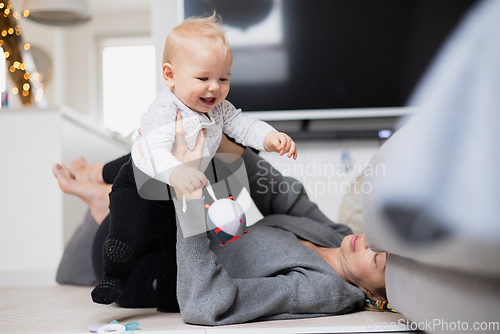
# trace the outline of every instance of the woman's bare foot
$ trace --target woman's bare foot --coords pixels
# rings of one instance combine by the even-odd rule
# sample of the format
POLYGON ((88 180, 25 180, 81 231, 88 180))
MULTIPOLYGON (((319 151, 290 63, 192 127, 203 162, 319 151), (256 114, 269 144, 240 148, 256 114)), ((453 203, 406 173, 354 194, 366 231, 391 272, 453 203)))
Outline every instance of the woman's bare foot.
POLYGON ((82 157, 75 159, 72 161, 69 169, 71 174, 76 180, 87 181, 89 180, 85 180, 85 172, 89 167, 89 165, 87 161, 82 157))
POLYGON ((90 166, 83 156, 79 158, 72 161, 69 169, 70 173, 70 176, 79 181, 91 182, 104 183, 102 176, 102 172, 103 170, 104 164, 94 165, 90 166))
POLYGON ((71 171, 64 165, 55 164, 53 167, 53 172, 59 183, 59 185, 62 191, 68 194, 74 195, 82 199, 89 207, 94 218, 99 225, 109 213, 109 198, 108 196, 112 186, 107 184, 92 182, 80 181, 71 177, 71 171))

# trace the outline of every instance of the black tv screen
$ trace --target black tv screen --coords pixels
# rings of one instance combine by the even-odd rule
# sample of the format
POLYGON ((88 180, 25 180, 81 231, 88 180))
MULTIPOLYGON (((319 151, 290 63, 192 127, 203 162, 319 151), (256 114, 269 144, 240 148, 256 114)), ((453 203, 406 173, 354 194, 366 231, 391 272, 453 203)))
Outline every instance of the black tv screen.
POLYGON ((244 111, 306 110, 317 109, 393 107, 404 106, 412 90, 443 42, 475 0, 260 0, 184 0, 184 17, 210 15, 214 9, 221 17, 233 50, 233 62, 230 92, 227 99, 244 111))

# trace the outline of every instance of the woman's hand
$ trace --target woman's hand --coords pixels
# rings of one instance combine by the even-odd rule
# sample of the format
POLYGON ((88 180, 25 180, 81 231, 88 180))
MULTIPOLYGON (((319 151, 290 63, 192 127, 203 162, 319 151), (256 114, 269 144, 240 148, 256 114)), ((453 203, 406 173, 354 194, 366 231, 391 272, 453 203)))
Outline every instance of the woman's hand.
POLYGON ((184 164, 179 166, 178 166, 171 175, 171 183, 174 187, 178 198, 186 194, 186 199, 201 198, 201 189, 207 182, 206 176, 200 171, 200 166, 205 139, 205 130, 200 131, 198 135, 195 147, 192 151, 188 149, 185 143, 181 112, 178 111, 176 116, 175 137, 175 141, 172 150, 172 155, 184 164))

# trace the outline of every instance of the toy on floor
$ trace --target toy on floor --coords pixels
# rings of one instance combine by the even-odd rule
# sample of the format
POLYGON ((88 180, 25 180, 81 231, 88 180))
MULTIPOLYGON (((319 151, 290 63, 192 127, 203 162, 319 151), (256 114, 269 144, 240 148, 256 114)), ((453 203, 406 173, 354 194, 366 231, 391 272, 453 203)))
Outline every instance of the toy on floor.
POLYGON ((100 334, 112 333, 119 334, 117 333, 128 334, 133 334, 132 330, 135 330, 139 328, 139 323, 137 322, 131 322, 124 325, 119 324, 117 320, 112 320, 109 324, 101 327, 98 325, 90 325, 88 328, 90 332, 100 334))
POLYGON ((246 216, 241 206, 235 201, 234 201, 232 196, 226 199, 217 199, 209 182, 207 185, 207 190, 214 200, 211 206, 207 204, 205 206, 208 210, 206 217, 207 221, 207 226, 211 233, 217 240, 221 241, 221 247, 227 242, 232 242, 248 232, 245 232, 246 226, 246 216))

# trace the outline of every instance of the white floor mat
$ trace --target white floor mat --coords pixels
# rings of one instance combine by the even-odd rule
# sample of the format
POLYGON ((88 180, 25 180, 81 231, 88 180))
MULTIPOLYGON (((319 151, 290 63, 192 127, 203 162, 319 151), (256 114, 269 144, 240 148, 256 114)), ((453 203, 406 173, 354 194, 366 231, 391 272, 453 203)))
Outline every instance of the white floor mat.
POLYGON ((261 334, 272 333, 328 333, 405 331, 404 324, 405 319, 402 315, 384 312, 360 312, 346 315, 307 319, 259 322, 228 326, 212 327, 186 325, 178 314, 159 313, 154 309, 128 309, 96 304, 91 301, 90 294, 92 288, 71 286, 50 287, 22 287, 0 288, 0 333, 90 333, 87 326, 96 324, 102 326, 113 320, 117 320, 122 324, 134 321, 139 322, 140 327, 134 334, 187 333, 257 333, 261 334))

